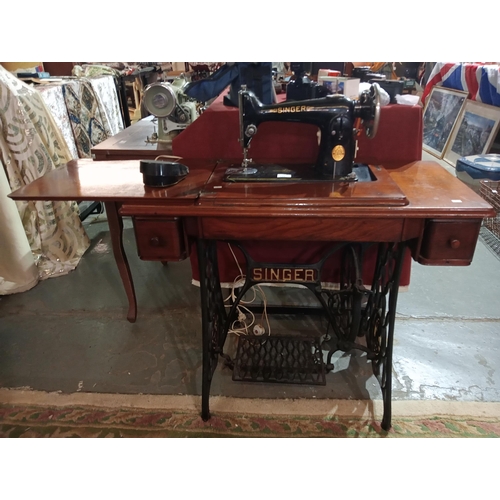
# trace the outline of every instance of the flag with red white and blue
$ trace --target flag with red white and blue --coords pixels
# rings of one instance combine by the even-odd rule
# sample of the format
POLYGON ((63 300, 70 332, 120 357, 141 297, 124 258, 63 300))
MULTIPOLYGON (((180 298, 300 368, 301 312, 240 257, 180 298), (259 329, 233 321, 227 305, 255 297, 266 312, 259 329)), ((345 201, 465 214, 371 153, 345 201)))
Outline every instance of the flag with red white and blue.
POLYGON ((497 65, 486 65, 467 63, 436 63, 425 87, 422 99, 424 103, 434 86, 438 85, 443 87, 467 92, 469 99, 491 105, 500 106, 500 78, 499 73, 500 67, 497 65))

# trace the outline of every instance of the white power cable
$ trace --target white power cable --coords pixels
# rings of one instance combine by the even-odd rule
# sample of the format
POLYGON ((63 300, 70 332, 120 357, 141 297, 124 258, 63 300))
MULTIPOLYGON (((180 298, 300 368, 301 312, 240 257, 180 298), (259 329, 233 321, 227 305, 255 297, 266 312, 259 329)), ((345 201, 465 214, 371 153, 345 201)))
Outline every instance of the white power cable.
MULTIPOLYGON (((270 335, 271 331, 267 310, 267 299, 265 293, 260 285, 256 285, 252 287, 253 297, 247 301, 241 300, 237 306, 238 318, 231 325, 229 332, 238 335, 248 335, 252 333, 257 336, 261 336, 266 334, 266 328, 262 324, 256 323, 256 319, 254 314, 246 305, 252 304, 256 300, 257 296, 256 290, 260 293, 263 304, 263 312, 260 320, 265 320, 267 328, 267 334, 270 335), (242 325, 238 329, 235 325, 242 325), (249 313, 250 319, 246 318, 249 313)), ((226 303, 230 298, 234 303, 236 300, 235 288, 237 283, 246 278, 236 257, 230 244, 228 243, 229 248, 240 273, 233 281, 230 294, 225 300, 226 303)), ((231 305, 226 305, 226 307, 231 307, 231 305)))

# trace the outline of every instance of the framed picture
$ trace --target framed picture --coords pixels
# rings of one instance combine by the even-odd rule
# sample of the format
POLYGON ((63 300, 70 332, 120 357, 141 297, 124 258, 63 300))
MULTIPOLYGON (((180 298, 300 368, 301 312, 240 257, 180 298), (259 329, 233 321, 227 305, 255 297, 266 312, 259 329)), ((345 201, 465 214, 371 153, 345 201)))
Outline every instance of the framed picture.
POLYGON ((467 100, 464 108, 453 131, 444 156, 444 160, 456 167, 456 161, 461 157, 488 153, 497 135, 500 122, 500 107, 485 104, 477 101, 467 100))
POLYGON ((437 157, 442 158, 456 122, 467 100, 468 93, 456 90, 439 87, 434 87, 426 103, 423 116, 423 149, 437 157))

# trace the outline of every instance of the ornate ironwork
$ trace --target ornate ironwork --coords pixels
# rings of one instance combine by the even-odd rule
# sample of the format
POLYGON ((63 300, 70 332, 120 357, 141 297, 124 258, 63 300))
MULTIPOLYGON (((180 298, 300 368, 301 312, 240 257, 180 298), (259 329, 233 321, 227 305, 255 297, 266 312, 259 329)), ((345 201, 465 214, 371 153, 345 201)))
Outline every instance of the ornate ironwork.
POLYGON ((351 245, 344 250, 339 291, 327 292, 329 298, 327 313, 334 336, 325 343, 330 345, 327 361, 327 370, 334 369, 331 361, 333 354, 338 350, 346 352, 356 349, 365 352, 372 363, 373 372, 381 387, 384 405, 382 428, 389 430, 391 423, 392 371, 392 353, 397 297, 405 245, 393 243, 380 243, 378 247, 377 257, 372 282, 370 289, 363 286, 361 265, 367 245, 351 245))
POLYGON ((397 299, 403 259, 406 248, 404 244, 379 244, 378 256, 371 288, 367 303, 363 312, 362 329, 368 348, 368 356, 372 361, 373 372, 379 382, 382 392, 384 404, 384 413, 381 427, 388 431, 391 425, 392 372, 393 341, 397 299))
POLYGON ((240 336, 233 371, 233 380, 238 381, 289 383, 316 385, 326 385, 326 379, 321 346, 318 338, 283 337, 279 336, 271 337, 240 336))
POLYGON ((207 421, 210 417, 209 408, 209 395, 212 378, 218 363, 219 355, 223 354, 223 348, 227 333, 227 316, 224 305, 219 277, 216 242, 214 241, 199 239, 197 243, 197 252, 199 264, 202 319, 203 353, 202 408, 202 418, 207 421))
POLYGON ((368 291, 362 284, 362 270, 361 266, 364 248, 360 245, 349 244, 343 248, 340 277, 339 290, 333 291, 322 291, 318 297, 323 304, 329 320, 329 325, 332 329, 334 336, 325 338, 326 345, 331 344, 327 361, 327 369, 332 371, 331 356, 338 350, 347 352, 353 349, 367 350, 365 346, 355 340, 360 336, 360 326, 362 315, 362 302, 368 291), (323 296, 327 296, 326 306, 323 296))
POLYGON ((322 383, 325 373, 319 339, 308 339, 306 343, 299 337, 240 337, 235 361, 222 352, 229 327, 236 319, 237 308, 245 294, 250 288, 265 281, 267 276, 276 277, 275 281, 301 284, 313 292, 324 309, 328 322, 328 329, 323 341, 323 347, 328 351, 326 371, 333 369, 331 361, 333 354, 338 351, 348 352, 357 349, 365 352, 372 363, 374 373, 380 384, 384 402, 383 429, 389 429, 391 420, 391 391, 392 351, 397 295, 405 245, 393 243, 379 243, 377 257, 371 288, 366 288, 362 282, 362 266, 364 253, 371 244, 335 243, 318 263, 304 265, 255 262, 240 243, 232 242, 245 255, 247 271, 245 281, 226 315, 218 275, 216 246, 214 242, 200 240, 198 244, 202 301, 204 354, 202 418, 209 419, 208 396, 211 381, 219 356, 223 356, 232 368, 234 380, 298 383, 322 383), (323 290, 321 286, 321 273, 326 262, 335 252, 342 252, 339 290, 323 290), (328 338, 330 329, 333 335, 328 338), (287 360, 282 359, 284 352, 287 360), (286 272, 294 269, 298 272, 286 272))

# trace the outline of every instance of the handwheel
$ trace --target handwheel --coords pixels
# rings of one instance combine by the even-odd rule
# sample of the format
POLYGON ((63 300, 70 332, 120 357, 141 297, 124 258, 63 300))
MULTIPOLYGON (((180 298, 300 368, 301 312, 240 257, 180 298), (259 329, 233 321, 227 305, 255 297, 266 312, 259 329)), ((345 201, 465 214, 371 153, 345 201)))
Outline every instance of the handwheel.
POLYGON ((365 126, 366 132, 366 136, 372 140, 376 135, 378 130, 380 119, 380 88, 377 83, 373 83, 370 89, 369 96, 372 101, 372 116, 368 122, 365 126))

